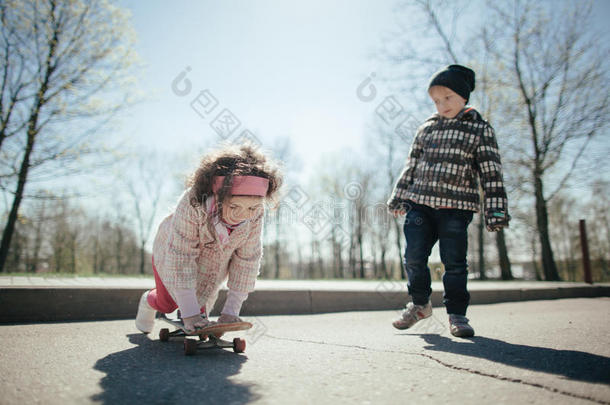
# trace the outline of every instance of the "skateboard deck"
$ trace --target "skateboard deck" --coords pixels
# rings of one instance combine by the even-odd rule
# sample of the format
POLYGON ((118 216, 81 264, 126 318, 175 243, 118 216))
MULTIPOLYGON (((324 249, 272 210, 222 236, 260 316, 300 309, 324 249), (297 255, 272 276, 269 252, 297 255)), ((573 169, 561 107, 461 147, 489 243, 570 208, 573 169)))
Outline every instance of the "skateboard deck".
POLYGON ((168 341, 172 338, 184 338, 184 351, 185 355, 195 354, 198 349, 223 348, 233 348, 235 353, 241 353, 245 351, 246 343, 244 339, 238 338, 234 338, 232 342, 220 338, 225 332, 232 332, 251 329, 252 324, 248 322, 243 322, 228 324, 223 324, 213 323, 203 328, 197 329, 194 331, 185 331, 183 323, 181 319, 170 319, 163 314, 158 319, 174 326, 177 329, 171 332, 166 328, 160 329, 159 338, 162 341, 168 341), (188 337, 199 337, 199 341, 188 337))

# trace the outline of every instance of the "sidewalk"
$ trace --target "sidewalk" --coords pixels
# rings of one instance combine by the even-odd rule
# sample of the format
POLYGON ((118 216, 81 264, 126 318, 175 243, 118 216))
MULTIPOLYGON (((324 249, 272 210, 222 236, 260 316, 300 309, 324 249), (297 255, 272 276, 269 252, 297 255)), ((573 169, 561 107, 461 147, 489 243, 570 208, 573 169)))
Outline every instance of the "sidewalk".
MULTIPOLYGON (((74 321, 134 318, 139 298, 143 291, 154 286, 153 278, 127 277, 48 277, 0 276, 0 323, 14 323, 52 321, 74 321)), ((386 310, 397 310, 404 306, 408 299, 404 281, 364 280, 258 280, 256 289, 244 304, 242 314, 248 316, 261 315, 309 314, 350 311, 386 310)), ((610 283, 589 285, 584 283, 519 281, 482 281, 470 280, 471 305, 547 299, 610 296, 610 283)), ((434 306, 441 306, 443 286, 441 282, 433 282, 432 302, 434 306)), ((226 290, 221 290, 219 299, 211 315, 217 314, 224 300, 226 290)))

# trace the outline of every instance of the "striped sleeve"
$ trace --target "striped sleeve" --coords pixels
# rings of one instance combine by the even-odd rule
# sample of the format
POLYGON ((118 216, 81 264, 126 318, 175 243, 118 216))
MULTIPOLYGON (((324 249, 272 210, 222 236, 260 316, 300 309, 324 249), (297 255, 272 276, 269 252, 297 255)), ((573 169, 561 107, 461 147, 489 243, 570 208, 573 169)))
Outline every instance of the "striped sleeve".
POLYGON ((164 284, 172 289, 181 288, 194 289, 196 286, 196 279, 198 268, 196 260, 200 253, 199 244, 199 223, 198 210, 190 204, 190 193, 185 192, 180 200, 172 217, 169 226, 166 244, 167 248, 164 261, 163 278, 164 284))
POLYGON ((498 147, 494 131, 490 125, 485 125, 483 132, 476 150, 476 165, 481 181, 481 185, 483 190, 484 206, 484 210, 487 226, 508 225, 510 218, 508 211, 507 195, 504 186, 501 161, 498 147))

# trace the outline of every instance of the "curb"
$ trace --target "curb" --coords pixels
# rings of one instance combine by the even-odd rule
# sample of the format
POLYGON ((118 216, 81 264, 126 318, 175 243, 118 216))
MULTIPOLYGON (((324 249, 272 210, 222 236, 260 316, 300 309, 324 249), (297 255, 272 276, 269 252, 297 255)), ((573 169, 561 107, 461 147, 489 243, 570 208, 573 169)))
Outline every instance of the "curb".
MULTIPOLYGON (((54 287, 0 287, 0 323, 22 323, 134 319, 140 296, 147 289, 139 288, 54 287)), ((253 291, 243 306, 241 314, 245 316, 308 314, 354 311, 399 310, 409 300, 405 291, 306 290, 270 290, 253 291)), ((610 286, 606 285, 578 286, 536 288, 480 289, 470 291, 471 296, 470 305, 490 304, 506 302, 574 298, 610 297, 610 286)), ((221 290, 217 301, 211 315, 218 315, 226 295, 226 290, 221 290)), ((434 307, 442 306, 442 292, 434 291, 431 298, 434 307)))

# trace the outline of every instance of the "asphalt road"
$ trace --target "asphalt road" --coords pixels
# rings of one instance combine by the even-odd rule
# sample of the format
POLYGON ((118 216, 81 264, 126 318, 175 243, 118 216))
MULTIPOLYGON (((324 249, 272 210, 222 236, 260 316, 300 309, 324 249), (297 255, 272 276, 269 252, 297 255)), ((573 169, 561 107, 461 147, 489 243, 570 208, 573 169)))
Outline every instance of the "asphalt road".
POLYGON ((572 404, 610 403, 610 298, 591 298, 511 303, 471 306, 468 315, 478 335, 470 339, 458 339, 449 335, 444 308, 435 308, 433 317, 420 323, 411 331, 395 331, 390 322, 397 314, 392 311, 290 316, 269 316, 250 318, 256 326, 245 336, 248 346, 245 355, 219 349, 199 353, 191 357, 183 356, 181 342, 160 342, 157 335, 161 322, 150 336, 137 333, 132 321, 112 321, 18 325, 0 325, 0 404, 42 403, 49 404, 96 403, 119 404, 219 403, 226 404, 258 403, 265 404, 337 404, 341 403, 402 404, 476 403, 489 404, 535 403, 572 404))

